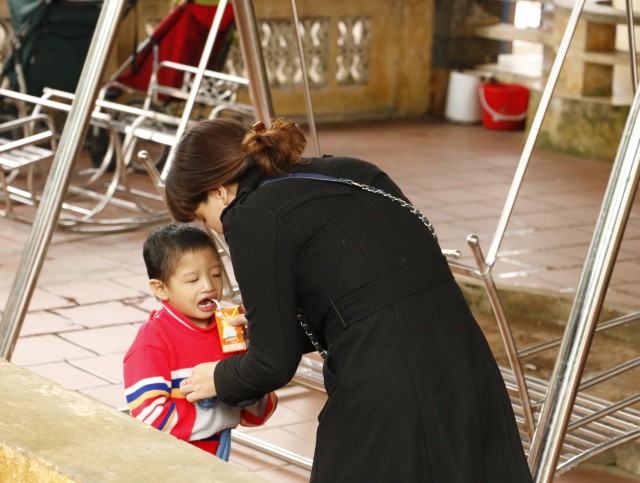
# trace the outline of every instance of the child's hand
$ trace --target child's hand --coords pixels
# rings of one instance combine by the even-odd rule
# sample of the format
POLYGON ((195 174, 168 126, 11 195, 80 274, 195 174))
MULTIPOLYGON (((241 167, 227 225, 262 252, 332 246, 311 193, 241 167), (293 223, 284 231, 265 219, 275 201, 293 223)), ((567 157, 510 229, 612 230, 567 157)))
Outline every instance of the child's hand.
POLYGON ((197 402, 204 399, 216 397, 217 393, 215 389, 213 375, 217 362, 210 362, 197 365, 193 369, 192 375, 181 382, 179 389, 189 402, 197 402))

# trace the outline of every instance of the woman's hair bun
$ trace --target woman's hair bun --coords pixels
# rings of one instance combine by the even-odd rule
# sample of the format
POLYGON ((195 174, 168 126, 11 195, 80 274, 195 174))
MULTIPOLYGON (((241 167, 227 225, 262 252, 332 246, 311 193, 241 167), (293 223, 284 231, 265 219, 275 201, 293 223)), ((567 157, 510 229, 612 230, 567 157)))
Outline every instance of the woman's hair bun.
POLYGON ((286 166, 295 164, 299 162, 306 146, 306 139, 301 129, 294 121, 282 118, 278 118, 268 127, 261 121, 256 122, 243 140, 242 147, 246 155, 254 159, 256 163, 265 174, 272 176, 282 174, 286 166))

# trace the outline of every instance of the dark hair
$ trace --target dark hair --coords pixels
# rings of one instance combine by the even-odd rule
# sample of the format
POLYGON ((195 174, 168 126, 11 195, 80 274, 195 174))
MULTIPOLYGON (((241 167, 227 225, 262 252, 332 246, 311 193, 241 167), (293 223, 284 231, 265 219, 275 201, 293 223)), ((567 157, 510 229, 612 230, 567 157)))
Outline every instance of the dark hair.
POLYGON ((177 144, 165 184, 165 195, 166 203, 173 218, 178 221, 189 222, 194 220, 194 213, 198 206, 207 200, 208 193, 221 186, 239 181, 248 169, 257 165, 265 175, 270 176, 281 174, 286 166, 298 163, 306 146, 306 140, 303 132, 293 121, 281 118, 276 120, 266 129, 262 123, 256 123, 253 130, 248 130, 237 120, 230 118, 218 118, 201 121, 186 132, 177 144))
POLYGON ((166 283, 174 273, 180 258, 186 253, 210 247, 217 254, 217 249, 212 239, 204 230, 193 224, 180 224, 170 223, 157 228, 148 235, 143 245, 143 255, 149 279, 157 279, 166 283))

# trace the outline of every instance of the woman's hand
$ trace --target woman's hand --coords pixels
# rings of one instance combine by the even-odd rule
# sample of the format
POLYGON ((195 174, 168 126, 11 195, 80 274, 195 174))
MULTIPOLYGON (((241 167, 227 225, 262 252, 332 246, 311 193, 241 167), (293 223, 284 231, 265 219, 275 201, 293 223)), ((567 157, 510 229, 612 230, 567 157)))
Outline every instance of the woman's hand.
POLYGON ((228 323, 232 326, 237 327, 246 327, 248 322, 245 315, 244 314, 240 314, 235 316, 227 318, 228 323))
POLYGON ((227 320, 230 325, 236 327, 246 327, 248 322, 245 315, 245 310, 244 305, 240 304, 238 307, 238 315, 228 318, 227 320))
POLYGON ((216 397, 217 393, 215 387, 213 375, 218 362, 201 363, 194 367, 192 375, 181 382, 179 389, 189 402, 197 402, 204 399, 216 397))
POLYGON ((239 311, 238 315, 231 317, 227 319, 229 324, 234 327, 241 327, 243 331, 243 336, 246 342, 249 338, 248 329, 248 322, 245 315, 244 305, 239 305, 238 307, 239 311))

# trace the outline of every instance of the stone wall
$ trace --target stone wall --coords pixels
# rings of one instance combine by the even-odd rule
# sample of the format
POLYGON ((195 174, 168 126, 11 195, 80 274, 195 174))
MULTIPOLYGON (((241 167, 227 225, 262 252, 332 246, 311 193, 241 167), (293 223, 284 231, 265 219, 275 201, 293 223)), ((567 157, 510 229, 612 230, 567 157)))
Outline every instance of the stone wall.
MULTIPOLYGON (((301 22, 307 22, 310 33, 314 32, 325 47, 314 52, 307 41, 308 63, 320 73, 320 80, 311 86, 314 109, 318 118, 365 118, 421 115, 428 110, 430 94, 431 32, 433 21, 433 1, 403 0, 391 2, 387 0, 371 0, 367 2, 344 2, 340 0, 327 0, 322 2, 298 1, 297 7, 301 22)), ((275 22, 291 22, 291 3, 286 0, 271 1, 259 0, 254 3, 257 17, 262 26, 263 44, 271 44, 264 36, 266 29, 275 22)), ((272 89, 275 110, 279 113, 304 113, 304 101, 301 83, 285 83, 272 89)), ((289 45, 288 52, 284 49, 277 53, 265 53, 267 66, 273 66, 271 55, 276 55, 279 62, 294 65, 298 60, 294 45, 289 45)))
POLYGON ((0 359, 0 392, 4 395, 0 400, 0 482, 36 482, 67 483, 158 481, 182 483, 186 481, 215 481, 221 483, 258 483, 261 479, 133 418, 87 396, 65 388, 27 370, 0 359))
MULTIPOLYGON (((612 162, 615 158, 624 130, 633 96, 630 85, 625 87, 625 81, 630 77, 629 60, 622 49, 621 40, 626 37, 626 27, 621 31, 621 23, 625 22, 624 5, 617 10, 605 3, 588 2, 581 13, 574 32, 536 142, 536 147, 570 155, 612 162), (615 73, 626 69, 627 74, 621 77, 615 73)), ((567 28, 574 4, 562 1, 554 8, 552 37, 554 46, 559 46, 567 28)), ((532 120, 538 108, 542 93, 540 87, 531 90, 528 121, 532 120)))
MULTIPOLYGON (((325 0, 321 2, 306 0, 297 0, 296 5, 304 32, 303 43, 310 76, 312 99, 316 118, 332 120, 414 116, 423 114, 429 110, 431 95, 431 48, 434 0, 370 0, 366 2, 345 2, 341 0, 325 0)), ((305 103, 293 26, 290 0, 255 0, 254 5, 270 83, 275 112, 279 115, 301 116, 305 114, 305 103)), ((110 60, 109 73, 113 71, 127 59, 133 50, 136 22, 139 41, 145 37, 145 28, 163 18, 169 10, 170 0, 146 0, 138 3, 137 12, 132 11, 121 24, 118 41, 110 60)), ((238 62, 239 49, 235 50, 235 69, 242 70, 238 62)), ((249 101, 245 91, 240 100, 249 101)), ((234 51, 229 62, 234 63, 234 51)))

